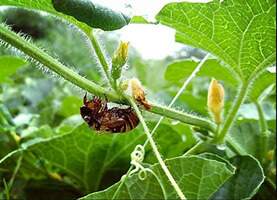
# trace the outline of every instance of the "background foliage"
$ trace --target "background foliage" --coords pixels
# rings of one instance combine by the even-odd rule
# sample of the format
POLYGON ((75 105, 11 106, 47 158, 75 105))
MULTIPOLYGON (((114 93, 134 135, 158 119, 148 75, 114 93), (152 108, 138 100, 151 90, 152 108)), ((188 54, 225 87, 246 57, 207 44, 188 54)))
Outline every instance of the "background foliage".
MULTIPOLYGON (((179 184, 188 199, 266 199, 275 197, 275 177, 276 173, 275 162, 276 113, 275 86, 276 74, 265 69, 275 63, 275 11, 276 3, 272 1, 260 1, 226 0, 221 4, 217 1, 207 4, 172 3, 165 6, 156 17, 159 22, 176 29, 176 41, 195 47, 185 46, 176 56, 158 60, 144 60, 135 49, 131 48, 129 53, 128 68, 123 74, 124 78, 137 77, 147 89, 147 98, 168 105, 184 81, 191 73, 205 54, 201 49, 211 52, 216 56, 208 60, 176 103, 176 108, 204 117, 210 118, 206 105, 209 82, 213 76, 223 84, 226 92, 225 105, 225 119, 231 109, 239 87, 243 83, 251 88, 244 103, 238 111, 238 116, 228 136, 228 141, 232 141, 233 146, 214 145, 208 142, 206 131, 166 118, 158 129, 154 137, 160 151, 174 177, 179 184), (266 123, 268 140, 266 152, 261 148, 264 136, 261 126, 261 113, 266 123), (199 148, 192 157, 183 155, 200 141, 204 141, 203 150, 199 148), (185 50, 187 57, 181 56, 185 50), (242 17, 236 13, 244 13, 242 17)), ((130 165, 130 155, 136 145, 144 142, 146 137, 141 126, 126 134, 105 135, 96 133, 85 125, 79 114, 79 108, 82 104, 83 91, 53 74, 38 63, 24 57, 21 52, 3 45, 0 50, 0 198, 23 199, 111 199, 119 186, 121 177, 126 173, 130 165)), ((1 21, 10 25, 13 30, 23 32, 38 46, 44 49, 48 53, 87 78, 101 85, 105 85, 98 62, 92 53, 83 35, 77 28, 69 25, 54 17, 28 10, 10 8, 1 11, 1 21)), ((157 175, 149 174, 145 180, 140 180, 136 174, 127 178, 116 197, 123 199, 146 199, 177 198, 176 194, 160 168, 151 148, 147 146, 144 162, 157 175)), ((68 20, 84 30, 88 28, 87 22, 61 14, 55 11, 50 1, 20 1, 2 0, 0 5, 13 5, 46 11, 68 20)), ((108 55, 112 55, 118 45, 117 36, 112 32, 99 32, 99 36, 108 55)), ((143 113, 151 130, 158 119, 156 115, 143 113)))

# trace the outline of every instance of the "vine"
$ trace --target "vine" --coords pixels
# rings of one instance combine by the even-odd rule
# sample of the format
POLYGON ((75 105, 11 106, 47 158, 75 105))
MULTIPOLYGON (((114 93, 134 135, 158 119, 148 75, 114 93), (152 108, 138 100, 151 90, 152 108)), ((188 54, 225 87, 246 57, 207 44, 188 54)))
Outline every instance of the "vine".
POLYGON ((141 113, 136 104, 130 97, 126 97, 134 109, 140 121, 141 122, 148 139, 151 146, 158 161, 167 177, 177 193, 179 197, 183 200, 187 199, 185 197, 185 196, 180 188, 171 174, 161 156, 153 139, 141 113))
MULTIPOLYGON (((0 24, 0 39, 18 49, 24 53, 28 56, 36 60, 65 79, 77 86, 93 94, 98 96, 107 97, 111 101, 116 103, 129 104, 126 100, 115 92, 97 85, 96 83, 81 76, 58 61, 31 43, 26 41, 21 37, 12 31, 6 26, 4 24, 0 24)), ((181 122, 197 126, 213 131, 215 130, 215 124, 207 119, 199 117, 186 113, 151 103, 152 109, 146 111, 165 116, 169 118, 181 121, 181 122)))
MULTIPOLYGON (((0 38, 5 41, 14 46, 28 55, 33 58, 39 61, 47 67, 71 82, 76 85, 81 86, 81 88, 86 89, 88 86, 90 90, 87 91, 98 94, 102 93, 103 94, 113 98, 116 98, 116 95, 109 92, 105 91, 105 89, 90 81, 82 77, 76 73, 72 70, 63 65, 41 50, 37 47, 29 43, 3 25, 1 23, 0 28, 0 38)), ((183 193, 174 179, 164 162, 151 135, 147 126, 136 104, 131 97, 125 97, 132 106, 137 114, 143 126, 145 132, 147 136, 156 157, 157 157, 158 161, 169 180, 172 185, 181 199, 186 199, 183 193)), ((97 55, 100 55, 101 60, 102 58, 101 65, 103 63, 102 68, 103 66, 108 79, 110 80, 110 77, 108 73, 108 66, 104 63, 107 63, 104 57, 102 57, 101 49, 97 48, 97 55)), ((92 37, 93 43, 97 44, 94 37, 92 37)), ((95 47, 99 47, 98 45, 95 47)))

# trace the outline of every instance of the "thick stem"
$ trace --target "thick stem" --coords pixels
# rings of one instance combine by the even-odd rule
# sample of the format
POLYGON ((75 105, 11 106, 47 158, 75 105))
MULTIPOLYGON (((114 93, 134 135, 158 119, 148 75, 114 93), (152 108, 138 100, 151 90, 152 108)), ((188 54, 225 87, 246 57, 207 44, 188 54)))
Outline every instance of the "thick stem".
POLYGON ((166 107, 156 105, 152 105, 150 112, 155 113, 160 115, 165 116, 172 119, 178 120, 187 124, 193 125, 197 126, 202 127, 207 130, 211 130, 209 131, 214 132, 216 131, 216 125, 207 119, 195 116, 196 115, 193 115, 179 111, 166 107), (172 112, 173 111, 175 112, 172 112))
POLYGON ((141 113, 136 104, 131 98, 127 97, 126 97, 134 109, 143 127, 149 141, 155 155, 164 172, 168 178, 173 187, 178 195, 182 200, 184 200, 186 199, 182 191, 173 177, 168 169, 159 152, 157 146, 154 141, 146 124, 143 117, 142 117, 141 113))
POLYGON ((106 95, 109 99, 119 99, 118 95, 109 91, 109 90, 103 88, 91 81, 81 76, 72 70, 62 64, 39 48, 32 44, 26 41, 21 37, 12 31, 8 29, 4 24, 0 24, 0 39, 1 39, 25 53, 25 54, 38 61, 45 66, 58 74, 75 85, 77 85, 83 89, 100 96, 106 95))
MULTIPOLYGON (((106 96, 109 100, 117 103, 128 104, 124 99, 114 92, 104 88, 85 78, 81 76, 72 70, 65 66, 37 47, 33 44, 26 41, 15 33, 8 29, 4 24, 0 24, 0 39, 10 44, 20 50, 24 53, 30 57, 43 64, 44 66, 53 71, 70 82, 79 87, 95 95, 102 96, 106 96)), ((213 123, 206 119, 198 117, 175 110, 164 107, 158 105, 152 104, 152 108, 148 111, 154 113, 170 118, 177 120, 181 122, 201 127, 212 131, 215 130, 215 126, 213 123)))
POLYGON ((216 138, 216 142, 219 143, 223 143, 226 135, 229 131, 233 123, 235 122, 237 113, 240 107, 243 103, 247 95, 249 86, 251 84, 248 82, 243 82, 242 86, 240 89, 233 105, 227 116, 223 125, 223 127, 219 133, 218 137, 216 138))

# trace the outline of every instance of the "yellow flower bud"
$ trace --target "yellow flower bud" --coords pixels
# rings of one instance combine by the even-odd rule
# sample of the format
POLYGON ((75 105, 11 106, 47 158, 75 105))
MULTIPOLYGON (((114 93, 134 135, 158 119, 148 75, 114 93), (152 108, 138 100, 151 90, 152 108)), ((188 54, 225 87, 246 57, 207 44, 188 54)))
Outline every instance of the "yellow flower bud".
POLYGON ((222 119, 221 120, 221 115, 224 105, 224 89, 223 87, 217 80, 213 79, 212 80, 209 87, 208 94, 208 98, 207 105, 210 112, 213 116, 214 117, 214 121, 218 124, 221 123, 222 119))
POLYGON ((123 42, 121 41, 119 46, 115 53, 114 54, 113 58, 113 62, 115 62, 115 64, 119 65, 123 65, 125 64, 127 60, 128 52, 129 42, 123 42))
POLYGON ((128 80, 124 80, 126 81, 122 81, 120 84, 120 88, 122 91, 126 91, 128 88, 128 80))
POLYGON ((122 68, 125 64, 127 62, 128 52, 129 42, 121 42, 118 48, 115 52, 112 59, 112 75, 113 79, 117 80, 121 75, 122 68))

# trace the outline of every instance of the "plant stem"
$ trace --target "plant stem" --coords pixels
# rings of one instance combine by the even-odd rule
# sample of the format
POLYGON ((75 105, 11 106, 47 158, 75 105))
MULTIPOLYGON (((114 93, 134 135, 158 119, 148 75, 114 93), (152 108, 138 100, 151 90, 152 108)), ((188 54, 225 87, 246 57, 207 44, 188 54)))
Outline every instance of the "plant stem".
POLYGON ((260 102, 256 101, 255 103, 254 101, 255 106, 256 106, 259 117, 260 131, 259 144, 260 142, 260 161, 263 161, 265 156, 267 152, 268 140, 268 128, 267 124, 262 107, 260 102))
POLYGON ((198 148, 201 148, 204 143, 203 141, 200 141, 197 143, 185 153, 182 155, 183 157, 191 155, 195 153, 200 149, 198 148))
POLYGON ((261 131, 262 132, 266 132, 268 129, 267 123, 265 118, 264 113, 262 108, 261 103, 256 101, 257 102, 254 102, 255 105, 259 116, 259 120, 261 131))
POLYGON ((248 82, 244 82, 239 90, 238 94, 233 105, 226 118, 222 128, 218 135, 218 137, 214 139, 216 143, 223 143, 226 135, 234 122, 235 122, 237 113, 240 107, 244 101, 247 95, 250 83, 247 81, 248 82))
POLYGON ((110 74, 109 70, 109 66, 107 62, 104 54, 95 36, 94 37, 93 29, 91 29, 85 32, 88 37, 90 40, 93 48, 101 65, 107 79, 110 85, 111 86, 113 87, 114 86, 114 82, 111 77, 110 74))
MULTIPOLYGON (((171 108, 172 106, 180 96, 185 90, 192 79, 196 76, 197 72, 199 72, 201 68, 210 55, 209 52, 201 61, 196 67, 190 75, 185 81, 182 86, 172 100, 168 106, 168 108, 171 108)), ((159 126, 162 121, 163 121, 164 117, 162 115, 151 132, 151 135, 152 137, 159 126)), ((147 143, 148 145, 149 140, 147 139, 144 144, 143 146, 146 147, 147 143)), ((212 130, 212 127, 208 127, 211 128, 212 130)))
POLYGON ((9 191, 10 191, 14 182, 14 180, 20 168, 22 161, 23 157, 23 153, 21 151, 21 154, 17 161, 17 163, 11 178, 8 184, 9 191))
POLYGON ((58 74, 75 85, 77 85, 82 88, 88 91, 97 95, 103 96, 103 94, 112 99, 118 99, 118 95, 107 90, 92 82, 76 73, 72 70, 62 64, 39 48, 32 44, 26 41, 21 37, 12 31, 8 29, 9 28, 2 24, 0 24, 0 39, 1 39, 6 42, 17 48, 32 58, 38 61, 45 66, 58 74))
POLYGON ((215 132, 216 128, 216 125, 207 119, 199 117, 173 109, 166 107, 152 104, 152 108, 151 108, 150 112, 157 114, 173 119, 183 122, 187 124, 198 126, 211 131, 214 132, 215 132))
MULTIPOLYGON (((128 104, 128 102, 122 97, 116 93, 108 89, 106 89, 85 78, 81 76, 58 61, 37 47, 33 44, 26 41, 21 37, 2 24, 0 24, 0 39, 6 42, 20 50, 27 55, 32 58, 39 62, 49 69, 53 71, 59 75, 73 84, 95 95, 104 97, 105 96, 111 101, 124 104, 128 104)), ((177 120, 181 122, 197 126, 213 131, 215 130, 215 124, 208 120, 204 118, 202 118, 179 111, 158 105, 152 104, 152 108, 148 111, 154 113, 177 120)))
POLYGON ((168 178, 173 187, 178 195, 182 200, 184 200, 186 199, 183 193, 173 177, 168 169, 159 152, 154 140, 153 139, 141 113, 136 104, 130 97, 126 97, 134 109, 143 127, 149 141, 155 155, 164 172, 168 178))
POLYGON ((127 172, 124 176, 124 177, 121 178, 124 180, 121 180, 119 185, 116 190, 111 200, 114 200, 117 196, 120 190, 128 177, 133 168, 133 166, 131 166, 127 172))
MULTIPOLYGON (((4 188, 4 192, 2 193, 5 193, 6 199, 6 200, 10 200, 10 194, 8 185, 5 180, 4 178, 3 180, 4 188)), ((4 194, 3 195, 4 197, 4 194)))
POLYGON ((241 145, 237 143, 233 140, 234 139, 229 136, 231 135, 227 135, 225 141, 226 139, 226 146, 227 146, 234 152, 239 155, 247 155, 247 152, 240 146, 241 145))

